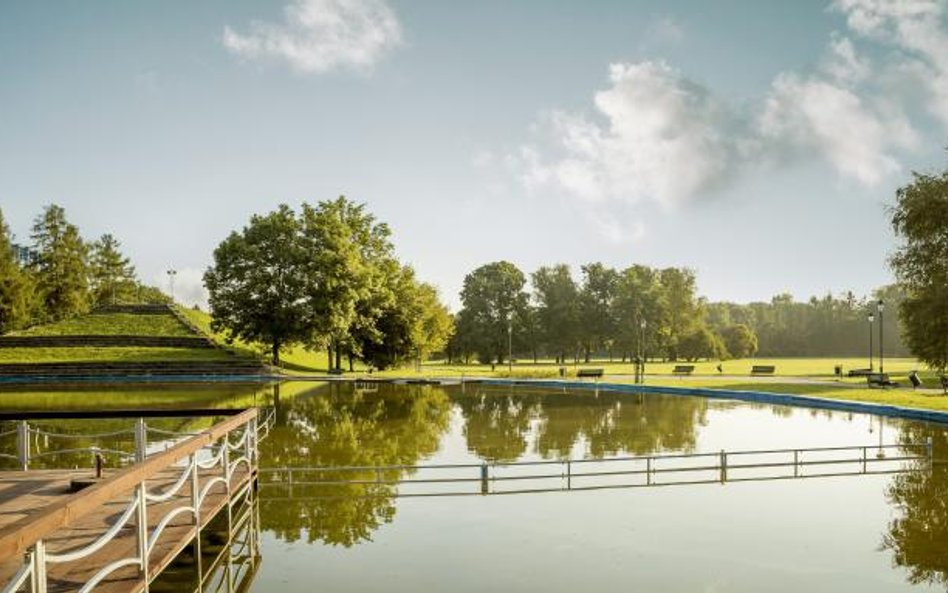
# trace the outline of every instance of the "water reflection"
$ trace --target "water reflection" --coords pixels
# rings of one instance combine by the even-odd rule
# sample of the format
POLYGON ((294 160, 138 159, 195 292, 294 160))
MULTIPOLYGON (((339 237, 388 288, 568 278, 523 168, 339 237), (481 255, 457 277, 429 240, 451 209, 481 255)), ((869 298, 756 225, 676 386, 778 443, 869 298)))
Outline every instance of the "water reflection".
MULTIPOLYGON (((883 537, 882 548, 892 552, 894 565, 908 570, 908 581, 913 584, 939 585, 948 588, 948 464, 935 462, 930 470, 921 466, 920 471, 895 476, 887 489, 887 499, 894 507, 895 515, 883 537)), ((943 428, 920 425, 910 425, 903 428, 901 436, 902 442, 922 442, 926 439, 932 438, 934 460, 948 460, 948 433, 943 428)))
MULTIPOLYGON (((275 388, 276 425, 261 446, 261 464, 264 469, 278 467, 412 465, 436 451, 449 423, 451 404, 444 390, 428 386, 403 386, 383 385, 370 392, 355 389, 349 384, 322 384, 289 402, 284 401, 281 388, 275 388)), ((383 524, 392 521, 395 513, 394 486, 382 484, 347 484, 320 486, 317 500, 301 500, 299 489, 307 486, 297 486, 296 497, 264 494, 261 506, 262 526, 286 541, 295 541, 305 536, 309 542, 317 541, 346 547, 371 538, 371 534, 383 524)), ((361 478, 370 480, 378 476, 372 473, 361 478)), ((347 478, 358 479, 359 475, 348 474, 347 478)))

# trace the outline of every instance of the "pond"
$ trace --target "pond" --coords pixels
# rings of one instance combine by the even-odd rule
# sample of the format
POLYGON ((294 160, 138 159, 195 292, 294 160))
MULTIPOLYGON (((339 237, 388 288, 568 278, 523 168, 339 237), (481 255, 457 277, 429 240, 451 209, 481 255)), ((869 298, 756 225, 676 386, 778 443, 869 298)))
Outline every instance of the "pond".
MULTIPOLYGON (((926 460, 897 460, 920 453, 910 445, 931 442, 935 459, 948 458, 948 426, 857 414, 670 395, 481 386, 470 384, 463 387, 290 383, 256 390, 250 387, 198 392, 200 408, 256 404, 275 408, 276 424, 261 446, 260 527, 262 560, 251 591, 560 591, 591 590, 718 591, 946 591, 948 584, 948 469, 926 460), (833 453, 809 452, 816 447, 867 446, 869 475, 862 475, 860 462, 792 467, 774 457, 757 457, 763 467, 737 471, 740 450, 800 450, 811 461, 831 459, 833 453), (338 470, 322 485, 286 484, 286 468, 461 465, 443 469, 338 470), (652 468, 676 469, 694 459, 715 468, 700 473, 635 473, 647 455, 652 468), (486 461, 492 478, 533 472, 553 476, 542 480, 491 481, 482 496, 478 470, 486 461), (564 491, 564 460, 573 460, 570 471, 608 474, 615 467, 629 474, 573 478, 571 491, 564 491), (724 477, 719 468, 722 449, 734 468, 724 477), (471 481, 402 483, 398 480, 457 478, 471 481), (707 458, 668 459, 674 454, 714 453, 707 458), (552 490, 552 492, 496 495, 507 490, 552 490), (460 493, 474 495, 401 497, 395 495, 460 493), (524 461, 551 462, 530 466, 504 465, 524 461), (585 490, 589 486, 638 486, 585 490), (834 477, 812 477, 818 473, 842 473, 834 477), (631 456, 635 461, 604 461, 631 456)), ((21 393, 11 400, 17 408, 53 405, 77 394, 37 396, 21 393)), ((180 406, 187 395, 162 388, 163 393, 129 398, 180 406)), ((182 421, 166 420, 177 429, 182 421)))

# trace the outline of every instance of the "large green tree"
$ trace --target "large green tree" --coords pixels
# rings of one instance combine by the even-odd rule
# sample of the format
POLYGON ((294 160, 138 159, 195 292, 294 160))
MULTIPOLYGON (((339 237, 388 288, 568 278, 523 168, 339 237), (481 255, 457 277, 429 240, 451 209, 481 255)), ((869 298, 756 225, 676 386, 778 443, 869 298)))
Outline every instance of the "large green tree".
POLYGON ((311 313, 311 334, 314 346, 321 342, 328 346, 331 366, 340 367, 342 354, 360 355, 359 344, 369 340, 379 341, 382 335, 375 324, 395 297, 391 290, 391 276, 398 273, 388 225, 378 222, 366 209, 364 204, 356 204, 343 196, 335 200, 319 202, 315 207, 304 203, 301 217, 303 250, 306 256, 306 300, 311 313))
POLYGON ((78 228, 67 221, 64 209, 57 205, 50 205, 35 219, 31 236, 38 254, 38 259, 33 265, 36 275, 38 295, 41 300, 45 316, 51 320, 65 319, 88 311, 90 303, 88 253, 88 247, 81 238, 78 228))
POLYGON ((547 350, 555 356, 558 363, 564 362, 567 355, 575 355, 580 342, 580 293, 567 265, 561 264, 550 267, 542 267, 532 274, 532 281, 536 306, 536 317, 542 342, 547 350))
POLYGON ((204 273, 204 281, 208 291, 214 329, 226 331, 230 337, 269 345, 273 364, 279 364, 281 348, 310 338, 312 313, 305 299, 308 280, 306 275, 305 254, 301 247, 300 224, 293 211, 287 205, 281 205, 277 210, 264 216, 254 215, 241 232, 233 232, 214 251, 214 264, 204 273))
POLYGON ((90 273, 92 296, 95 305, 133 300, 137 288, 135 270, 131 264, 129 258, 123 255, 120 250, 121 244, 110 234, 105 234, 91 245, 90 264, 90 273))
POLYGON ((508 350, 508 332, 527 308, 528 296, 524 289, 526 281, 524 274, 512 263, 505 261, 498 261, 479 267, 465 277, 461 297, 463 307, 460 316, 459 326, 469 333, 469 340, 483 362, 494 361, 501 362, 506 358, 508 350))
POLYGON ((892 211, 891 223, 902 244, 891 258, 891 264, 905 293, 899 309, 907 343, 913 353, 931 366, 943 370, 948 369, 948 170, 936 175, 914 173, 913 181, 896 192, 896 204, 892 211))
POLYGON ((17 261, 13 250, 10 232, 0 210, 0 335, 29 323, 33 302, 33 288, 31 279, 27 273, 21 269, 17 261))
POLYGON ((582 266, 583 281, 580 296, 580 313, 582 340, 585 352, 585 360, 589 363, 590 353, 595 350, 606 350, 611 354, 617 331, 617 324, 614 305, 619 278, 618 272, 600 263, 590 263, 582 266))

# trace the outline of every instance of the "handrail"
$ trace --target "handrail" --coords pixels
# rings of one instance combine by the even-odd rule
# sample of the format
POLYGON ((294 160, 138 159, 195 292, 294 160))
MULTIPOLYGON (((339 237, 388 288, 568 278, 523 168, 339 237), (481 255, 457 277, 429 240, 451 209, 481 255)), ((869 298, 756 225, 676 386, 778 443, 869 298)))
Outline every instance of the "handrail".
POLYGON ((203 448, 257 417, 257 408, 250 408, 162 452, 158 453, 120 471, 113 476, 80 492, 68 496, 33 515, 25 517, 0 530, 0 557, 11 557, 24 553, 31 546, 59 529, 70 526, 119 494, 132 490, 170 465, 203 448))

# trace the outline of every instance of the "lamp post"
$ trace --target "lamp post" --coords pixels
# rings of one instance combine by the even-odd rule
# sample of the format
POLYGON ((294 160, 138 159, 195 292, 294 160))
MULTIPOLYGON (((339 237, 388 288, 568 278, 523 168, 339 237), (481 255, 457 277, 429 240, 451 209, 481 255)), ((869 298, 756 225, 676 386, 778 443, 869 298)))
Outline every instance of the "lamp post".
POLYGON ((172 303, 174 303, 174 286, 175 278, 178 271, 172 268, 166 271, 169 278, 170 291, 170 295, 172 303))
POLYGON ((870 311, 868 314, 869 340, 869 359, 870 365, 869 370, 872 371, 873 369, 873 328, 874 314, 870 311))
POLYGON ((879 315, 879 328, 880 366, 880 373, 884 373, 884 346, 883 342, 884 336, 883 332, 884 322, 883 314, 884 310, 884 303, 882 299, 877 302, 877 307, 879 315))
POLYGON ((639 358, 639 364, 640 368, 639 373, 640 379, 640 383, 644 384, 645 358, 646 353, 645 340, 647 322, 644 317, 640 319, 640 330, 639 351, 640 349, 639 358))

